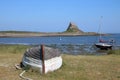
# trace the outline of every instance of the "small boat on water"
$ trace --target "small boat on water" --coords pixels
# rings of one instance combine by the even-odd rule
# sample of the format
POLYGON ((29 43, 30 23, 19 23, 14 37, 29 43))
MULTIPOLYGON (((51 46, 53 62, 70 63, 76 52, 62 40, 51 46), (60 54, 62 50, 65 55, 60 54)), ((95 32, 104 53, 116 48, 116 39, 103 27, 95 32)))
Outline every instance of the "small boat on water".
MULTIPOLYGON (((100 32, 99 41, 98 43, 95 43, 95 46, 100 49, 103 50, 113 49, 112 48, 112 44, 109 44, 109 41, 107 41, 103 40, 101 35, 102 35, 100 32)), ((100 31, 101 25, 100 23, 99 27, 99 31, 100 31)), ((101 18, 102 20, 102 15, 101 18)), ((112 41, 113 43, 113 40, 112 41)))
POLYGON ((105 50, 112 49, 112 45, 111 44, 103 43, 95 43, 95 46, 100 49, 103 50, 105 50))

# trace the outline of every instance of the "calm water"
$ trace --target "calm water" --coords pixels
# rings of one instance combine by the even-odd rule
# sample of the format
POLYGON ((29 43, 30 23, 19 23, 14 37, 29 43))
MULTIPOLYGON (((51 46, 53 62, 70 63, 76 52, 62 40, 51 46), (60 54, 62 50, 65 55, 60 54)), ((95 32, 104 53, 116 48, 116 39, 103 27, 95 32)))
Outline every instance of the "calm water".
MULTIPOLYGON (((59 36, 55 37, 35 37, 19 38, 0 38, 0 44, 18 44, 33 45, 38 45, 43 44, 54 47, 58 48, 64 52, 69 53, 76 53, 74 54, 83 53, 93 53, 95 49, 94 48, 93 44, 97 42, 98 40, 98 36, 71 36, 67 37, 63 36, 59 36)), ((107 40, 114 39, 116 43, 115 42, 115 46, 120 46, 120 34, 114 34, 107 36, 105 36, 101 37, 105 40, 107 40)))

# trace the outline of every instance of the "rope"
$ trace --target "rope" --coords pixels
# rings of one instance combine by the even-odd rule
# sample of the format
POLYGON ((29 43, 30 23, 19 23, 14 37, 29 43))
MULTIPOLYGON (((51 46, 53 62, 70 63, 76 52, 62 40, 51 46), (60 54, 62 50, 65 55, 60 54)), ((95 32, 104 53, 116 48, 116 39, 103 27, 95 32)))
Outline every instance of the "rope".
MULTIPOLYGON (((23 76, 23 75, 26 71, 25 69, 22 73, 21 72, 19 76, 21 76, 19 77, 25 80, 34 80, 29 78, 23 76)), ((21 70, 22 69, 19 64, 15 64, 16 69, 21 70)))
POLYGON ((15 64, 16 69, 21 70, 22 69, 19 64, 15 64))
POLYGON ((25 70, 21 73, 20 74, 19 76, 23 79, 26 80, 33 80, 31 79, 23 76, 23 75, 26 71, 25 70))

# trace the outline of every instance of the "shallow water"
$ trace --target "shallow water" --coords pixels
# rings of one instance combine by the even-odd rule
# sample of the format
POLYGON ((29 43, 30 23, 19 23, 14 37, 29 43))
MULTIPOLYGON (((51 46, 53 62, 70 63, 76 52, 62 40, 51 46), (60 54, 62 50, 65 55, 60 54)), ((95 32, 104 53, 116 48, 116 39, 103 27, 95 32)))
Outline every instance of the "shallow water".
MULTIPOLYGON (((67 37, 63 36, 57 36, 55 37, 33 37, 17 38, 0 38, 0 44, 17 44, 32 45, 39 45, 43 44, 49 46, 60 49, 63 53, 70 54, 75 54, 73 55, 82 54, 95 54, 99 53, 97 48, 94 46, 94 42, 95 44, 98 40, 98 36, 71 36, 67 37)), ((103 39, 106 40, 114 39, 115 41, 113 49, 118 49, 116 48, 120 49, 120 34, 112 34, 114 35, 104 36, 103 35, 103 39)), ((105 53, 107 52, 102 52, 105 53)))

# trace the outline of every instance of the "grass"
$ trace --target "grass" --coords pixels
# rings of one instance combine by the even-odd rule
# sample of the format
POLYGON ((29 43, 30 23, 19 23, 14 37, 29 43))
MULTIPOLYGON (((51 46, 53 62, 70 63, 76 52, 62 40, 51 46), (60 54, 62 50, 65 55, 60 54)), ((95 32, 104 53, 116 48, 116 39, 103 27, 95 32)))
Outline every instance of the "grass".
MULTIPOLYGON (((32 71, 30 70, 23 75, 33 79, 34 80, 74 80, 72 79, 77 80, 120 80, 120 55, 108 55, 98 56, 92 55, 87 56, 77 55, 79 56, 68 55, 62 54, 63 62, 63 64, 61 68, 60 69, 53 72, 49 72, 48 74, 40 74, 40 73, 36 71, 32 71)), ((16 70, 14 66, 16 64, 21 62, 23 54, 26 49, 30 47, 31 46, 17 45, 0 45, 0 80, 20 80, 19 74, 23 71, 21 70, 16 70)))
POLYGON ((116 50, 111 50, 107 53, 109 54, 113 54, 120 55, 120 49, 116 50))

